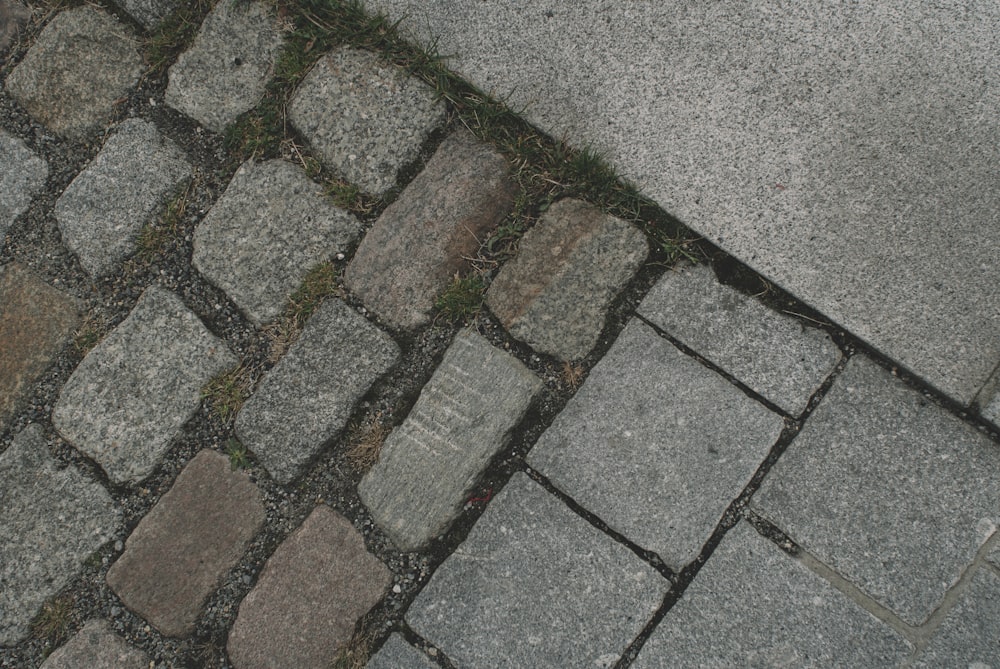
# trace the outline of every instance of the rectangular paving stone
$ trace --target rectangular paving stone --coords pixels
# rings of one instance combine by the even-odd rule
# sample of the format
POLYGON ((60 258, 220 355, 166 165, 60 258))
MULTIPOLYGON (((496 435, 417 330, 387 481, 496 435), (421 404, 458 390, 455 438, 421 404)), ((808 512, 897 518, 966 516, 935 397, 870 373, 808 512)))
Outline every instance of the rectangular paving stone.
POLYGON ((932 669, 940 667, 966 667, 980 669, 1000 665, 1000 575, 986 569, 980 569, 973 577, 971 584, 959 603, 949 612, 941 625, 935 632, 929 644, 913 664, 914 669, 932 669))
POLYGON ((637 669, 701 667, 897 667, 908 655, 911 647, 902 637, 755 531, 745 520, 731 529, 679 600, 655 629, 632 665, 637 669))
POLYGON ((355 405, 377 379, 387 372, 399 359, 400 350, 393 340, 340 300, 331 297, 311 316, 298 340, 268 374, 237 416, 235 428, 240 441, 249 448, 277 481, 286 484, 302 473, 312 458, 346 425, 355 405))
POLYGON ((299 166, 276 159, 257 164, 249 160, 239 168, 225 191, 195 230, 192 263, 203 275, 220 288, 259 326, 281 314, 289 297, 301 284, 310 270, 352 244, 360 234, 361 223, 347 212, 336 207, 323 195, 323 187, 311 180, 299 166))
POLYGON ((954 3, 801 3, 792 8, 767 2, 617 2, 582 0, 549 9, 539 3, 429 2, 422 0, 366 0, 371 12, 384 12, 405 34, 450 56, 448 65, 482 90, 495 92, 539 128, 576 146, 596 147, 625 176, 681 221, 960 402, 969 403, 1000 361, 1000 264, 996 261, 1000 240, 1000 139, 998 79, 1000 4, 976 4, 971 12, 954 3))
POLYGON ((166 104, 191 117, 212 131, 221 132, 241 114, 253 108, 263 96, 266 84, 271 75, 284 41, 276 16, 269 9, 268 3, 249 0, 244 2, 217 2, 205 19, 191 47, 182 53, 168 71, 168 83, 164 98, 166 104))
POLYGON ((40 425, 29 425, 16 436, 0 457, 0 645, 11 646, 27 635, 30 623, 44 602, 65 587, 80 571, 83 560, 115 536, 121 521, 120 512, 111 497, 100 484, 85 477, 73 467, 62 467, 50 455, 40 425))
POLYGON ((840 351, 827 334, 818 329, 805 327, 798 321, 772 311, 756 300, 718 282, 709 266, 683 264, 668 271, 650 291, 639 306, 638 313, 793 416, 798 416, 804 411, 810 398, 840 360, 840 351))
POLYGON ((152 471, 176 434, 200 406, 202 387, 215 375, 236 365, 237 360, 222 340, 216 338, 174 293, 152 285, 144 293, 129 316, 85 357, 64 386, 52 414, 53 424, 63 437, 98 463, 113 481, 140 480, 152 471))
POLYGON ((141 229, 166 202, 171 193, 191 177, 191 166, 179 148, 160 134, 154 124, 137 119, 128 119, 119 125, 94 160, 78 175, 57 200, 54 211, 64 243, 75 253, 86 270, 96 276, 107 274, 117 268, 121 261, 135 250, 141 229))
POLYGON ((535 349, 567 360, 583 358, 595 345, 604 326, 608 307, 619 292, 634 275, 649 253, 645 237, 633 225, 605 213, 581 200, 563 199, 549 207, 534 227, 526 232, 520 241, 518 254, 502 268, 486 295, 486 303, 512 336, 527 343, 535 349))
POLYGON ((82 629, 65 644, 53 652, 41 665, 40 669, 79 669, 85 667, 89 669, 149 669, 151 662, 147 655, 141 651, 128 645, 123 639, 109 629, 107 622, 101 619, 94 619, 87 622, 82 629))
POLYGON ((345 274, 345 285, 384 321, 397 328, 414 328, 429 323, 435 300, 447 287, 455 275, 469 272, 465 258, 475 256, 481 243, 512 208, 516 186, 508 176, 506 160, 490 147, 479 142, 466 131, 458 131, 445 140, 423 170, 383 213, 362 241, 345 274))
POLYGON ((990 440, 866 358, 854 356, 802 430, 765 479, 750 505, 780 528, 806 550, 912 625, 921 625, 939 605, 946 591, 955 583, 1000 522, 1000 452, 990 440))
POLYGON ((662 602, 670 583, 624 546, 607 537, 523 474, 517 473, 487 508, 462 545, 442 564, 406 613, 406 621, 416 632, 442 650, 459 667, 611 667, 662 602))
POLYGON ((420 149, 431 133, 443 124, 446 116, 446 107, 431 87, 398 67, 382 60, 375 53, 341 46, 319 60, 297 88, 288 110, 289 119, 327 166, 367 193, 381 196, 396 185, 399 170, 418 158, 420 149))
POLYGON ((399 634, 393 633, 381 648, 366 665, 366 669, 399 669, 404 667, 408 669, 439 669, 439 665, 433 662, 422 652, 409 645, 399 634))
POLYGON ((68 342, 79 323, 79 303, 69 295, 49 285, 18 263, 11 263, 0 268, 0 432, 4 429, 21 401, 32 392, 33 387, 68 342))
POLYGON ((0 237, 1 239, 15 219, 27 210, 32 198, 44 185, 48 174, 47 162, 37 156, 18 138, 0 130, 0 237))
POLYGON ((143 61, 138 51, 139 41, 132 31, 109 14, 88 5, 59 12, 42 31, 21 62, 11 71, 6 80, 7 91, 31 116, 59 134, 78 139, 102 125, 111 116, 116 100, 126 95, 136 83, 144 68, 143 61))
POLYGON ((463 331, 457 336, 403 424, 391 433, 382 448, 379 461, 360 482, 358 493, 376 521, 401 551, 415 551, 445 531, 460 511, 470 489, 499 450, 506 445, 510 432, 523 418, 534 396, 542 387, 541 381, 514 357, 498 349, 473 331, 463 331))
POLYGON ((528 463, 549 478, 554 485, 633 542, 658 554, 668 566, 677 571, 697 557, 730 503, 741 493, 782 432, 783 419, 743 393, 724 378, 685 355, 639 320, 631 321, 602 360, 592 370, 588 379, 528 454, 528 463))
POLYGON ((190 634, 206 599, 218 586, 223 575, 239 561, 252 538, 263 526, 265 515, 261 493, 243 472, 233 470, 227 457, 214 451, 202 450, 184 467, 171 488, 139 523, 126 542, 124 552, 107 572, 107 583, 128 607, 167 636, 181 637, 190 634))
POLYGON ((391 574, 379 560, 367 552, 362 535, 347 520, 325 505, 321 505, 277 548, 265 566, 257 583, 240 605, 238 616, 228 638, 227 648, 233 665, 238 669, 287 667, 291 669, 328 669, 336 656, 338 647, 350 639, 357 622, 383 595, 391 581, 391 574))

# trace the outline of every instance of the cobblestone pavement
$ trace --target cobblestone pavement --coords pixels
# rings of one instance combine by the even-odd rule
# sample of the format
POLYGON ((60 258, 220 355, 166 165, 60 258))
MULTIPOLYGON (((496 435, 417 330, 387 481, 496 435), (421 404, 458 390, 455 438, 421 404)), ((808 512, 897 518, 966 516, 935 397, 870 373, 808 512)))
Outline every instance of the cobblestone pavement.
POLYGON ((468 131, 427 84, 378 54, 344 45, 323 54, 290 96, 280 157, 239 159, 228 140, 241 115, 259 104, 292 32, 285 10, 257 0, 203 6, 201 28, 166 71, 144 63, 143 40, 186 3, 170 0, 23 5, 0 1, 0 500, 0 667, 362 667, 999 666, 1000 662, 1000 404, 962 406, 792 298, 751 295, 751 281, 728 281, 734 261, 718 252, 699 262, 666 262, 640 228, 577 196, 544 203, 510 259, 472 262, 519 205, 510 157, 468 131), (473 275, 486 287, 482 311, 453 322, 439 298, 458 276, 473 275), (380 206, 348 207, 320 183, 330 174, 380 206))

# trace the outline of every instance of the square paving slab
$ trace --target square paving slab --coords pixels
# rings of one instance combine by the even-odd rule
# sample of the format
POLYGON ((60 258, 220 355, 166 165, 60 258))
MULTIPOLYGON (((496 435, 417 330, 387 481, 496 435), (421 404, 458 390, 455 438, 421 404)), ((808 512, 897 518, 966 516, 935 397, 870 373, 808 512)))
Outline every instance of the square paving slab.
POLYGON ((392 0, 365 0, 370 9, 384 11, 407 32, 449 57, 447 64, 485 91, 501 96, 543 130, 579 146, 593 146, 671 214, 962 403, 970 401, 1000 360, 1000 75, 999 4, 892 2, 851 4, 673 0, 667 2, 586 0, 571 3, 392 0))
POLYGON ((807 551, 914 626, 923 623, 941 602, 946 591, 955 583, 1000 522, 1000 447, 865 357, 854 356, 802 430, 765 479, 750 505, 778 526, 807 551))

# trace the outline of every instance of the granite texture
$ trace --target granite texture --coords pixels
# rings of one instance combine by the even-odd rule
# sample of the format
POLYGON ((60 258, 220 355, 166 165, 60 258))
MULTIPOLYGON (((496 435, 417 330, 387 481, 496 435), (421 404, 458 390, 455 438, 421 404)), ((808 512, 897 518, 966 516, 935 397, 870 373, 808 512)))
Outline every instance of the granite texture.
POLYGON ((337 654, 338 647, 350 640, 357 622, 382 596, 391 581, 391 575, 387 568, 366 550, 363 537, 346 519, 325 505, 316 508, 296 531, 277 548, 265 566, 257 583, 241 604, 227 644, 230 657, 236 669, 266 668, 311 669, 327 669, 337 654))
POLYGON ((913 666, 916 669, 932 669, 938 667, 966 667, 978 669, 1000 665, 1000 575, 987 569, 982 569, 977 572, 962 599, 949 613, 913 666))
POLYGON ((0 130, 0 238, 2 238, 16 218, 26 211, 33 197, 44 186, 48 173, 47 163, 35 154, 18 138, 0 130))
POLYGON ((201 404, 201 388, 215 375, 236 365, 237 360, 222 341, 211 334, 194 313, 172 292, 153 286, 146 290, 128 317, 86 356, 66 383, 53 410, 52 422, 63 437, 98 463, 114 482, 141 480, 151 473, 173 438, 201 404))
POLYGON ((511 335, 538 350, 567 360, 583 358, 595 345, 604 326, 607 311, 612 301, 636 272, 649 253, 645 237, 631 224, 606 214, 582 200, 564 199, 550 206, 534 227, 526 232, 520 241, 518 255, 506 264, 494 280, 486 296, 486 303, 511 335))
POLYGON ((290 296, 301 284, 310 270, 351 245, 360 233, 361 225, 351 214, 336 207, 324 196, 322 186, 310 180, 300 167, 277 159, 258 164, 248 161, 238 169, 226 190, 197 227, 194 236, 193 265, 223 291, 258 325, 277 317, 285 307, 290 296))
POLYGON ((744 521, 733 527, 677 603, 655 629, 632 665, 637 669, 704 667, 898 667, 907 658, 912 648, 901 636, 763 537, 744 521))
POLYGON ((587 380, 528 454, 527 462, 573 499, 633 542, 657 553, 670 568, 679 570, 697 557, 731 502, 743 491, 781 433, 784 420, 750 398, 718 374, 685 355, 643 323, 633 319, 601 361, 592 370, 587 380))
POLYGON ((183 5, 183 0, 120 0, 120 6, 147 30, 152 31, 156 29, 163 20, 183 5))
POLYGON ((243 472, 233 470, 227 457, 214 451, 202 450, 185 466, 170 489, 143 518, 127 540, 124 551, 107 573, 107 583, 128 607, 144 618, 165 635, 178 637, 190 635, 205 600, 218 586, 223 576, 243 555, 251 539, 264 525, 265 511, 261 493, 243 472))
POLYGON ((29 114, 55 132, 74 139, 82 139, 105 123, 112 114, 117 100, 123 96, 136 84, 143 69, 138 40, 130 29, 105 12, 89 5, 59 12, 45 27, 22 61, 11 71, 6 80, 6 90, 29 114))
POLYGON ((380 649, 370 660, 366 665, 366 669, 439 669, 439 665, 433 662, 422 652, 410 645, 397 633, 393 633, 380 649))
POLYGON ((92 619, 64 645, 54 651, 38 669, 148 669, 151 663, 149 657, 144 653, 130 646, 120 637, 110 630, 107 621, 100 619, 92 619))
POLYGON ((437 100, 433 89, 396 66, 381 60, 375 53, 342 46, 320 59, 299 86, 288 108, 289 119, 327 166, 367 193, 380 196, 395 186, 400 169, 418 158, 421 147, 435 129, 444 124, 446 109, 443 101, 437 100))
POLYGON ((119 125, 94 160, 78 175, 57 200, 54 211, 64 243, 76 254, 84 268, 94 276, 106 275, 116 269, 123 259, 135 251, 141 230, 165 204, 170 195, 191 178, 192 168, 179 148, 161 135, 153 124, 139 119, 129 119, 119 125))
POLYGON ((277 481, 286 484, 302 473, 314 456, 344 428, 356 404, 376 380, 388 371, 400 358, 400 349, 391 338, 338 299, 331 297, 311 316, 299 338, 263 380, 257 390, 244 405, 235 422, 236 433, 242 443, 249 448, 277 481))
POLYGON ((468 492, 496 454, 506 445, 510 432, 523 418, 533 398, 542 387, 541 381, 514 357, 498 349, 473 331, 463 331, 457 336, 403 424, 391 433, 382 448, 379 460, 361 481, 357 492, 376 522, 402 552, 417 550, 444 532, 461 510, 468 492))
POLYGON ((164 99, 168 105, 186 114, 211 130, 221 132, 241 114, 255 106, 262 97, 283 44, 283 39, 276 16, 269 9, 268 3, 256 0, 217 2, 205 19, 191 47, 182 53, 168 72, 169 80, 164 99))
POLYGON ((1000 523, 1000 451, 989 438, 961 421, 865 357, 854 356, 803 429, 765 479, 750 505, 788 534, 795 542, 912 625, 922 625, 1000 523))
POLYGON ((398 328, 415 328, 429 323, 435 300, 448 286, 456 275, 467 274, 470 268, 465 258, 475 256, 481 244, 512 208, 516 187, 507 174, 507 163, 501 155, 463 130, 448 137, 420 173, 393 204, 386 209, 361 243, 345 274, 346 286, 384 321, 398 328))
POLYGON ((0 645, 13 645, 28 634, 30 622, 47 599, 55 595, 75 577, 87 557, 115 536, 121 521, 120 513, 115 503, 101 485, 80 473, 75 467, 63 467, 51 456, 41 426, 29 425, 14 438, 11 444, 0 456, 0 645))
POLYGON ((683 264, 668 271, 650 291, 638 307, 639 314, 791 415, 798 416, 804 411, 811 396, 834 369, 842 356, 836 345, 824 331, 805 326, 799 321, 771 310, 752 298, 719 283, 708 265, 694 266, 683 264))
POLYGON ((465 540, 440 567, 406 613, 406 622, 419 634, 439 648, 460 667, 611 667, 660 605, 670 584, 624 546, 604 535, 523 474, 517 473, 489 506, 465 540))

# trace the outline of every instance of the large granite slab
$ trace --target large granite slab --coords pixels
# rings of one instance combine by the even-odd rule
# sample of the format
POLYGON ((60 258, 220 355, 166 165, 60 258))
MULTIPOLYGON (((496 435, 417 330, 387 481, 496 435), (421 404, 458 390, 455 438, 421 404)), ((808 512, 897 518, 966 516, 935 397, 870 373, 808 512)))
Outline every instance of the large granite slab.
POLYGON ((0 268, 0 430, 3 430, 22 400, 31 393, 35 384, 69 341, 80 320, 80 305, 74 298, 44 282, 20 263, 11 263, 0 268))
POLYGON ((233 470, 227 456, 213 451, 203 450, 185 466, 170 489, 141 521, 126 541, 124 552, 107 572, 107 583, 126 605, 168 636, 184 636, 192 632, 205 600, 218 586, 223 575, 236 564, 245 551, 251 539, 262 527, 265 519, 265 509, 260 491, 243 472, 233 470))
POLYGON ((30 622, 45 601, 60 591, 81 570, 83 560, 113 538, 120 522, 120 513, 107 491, 98 483, 84 476, 73 467, 61 467, 50 454, 41 427, 30 424, 16 436, 9 447, 0 456, 0 645, 14 645, 28 633, 30 622))
POLYGON ((240 441, 252 451, 275 479, 286 484, 302 473, 312 458, 346 425, 355 405, 377 379, 387 372, 399 359, 400 350, 392 339, 340 300, 330 297, 309 319, 299 338, 287 353, 268 374, 237 416, 235 429, 240 441))
POLYGON ((1000 450, 988 437, 966 424, 865 357, 854 356, 802 430, 765 479, 750 505, 788 534, 799 545, 909 623, 920 626, 939 605, 947 590, 955 584, 1000 522, 1000 450))
POLYGON ((501 269, 486 295, 486 303, 512 336, 527 343, 536 350, 568 360, 583 358, 595 345, 604 326, 608 308, 618 293, 635 274, 649 251, 642 233, 629 223, 609 215, 582 200, 564 199, 550 206, 532 229, 528 230, 520 240, 518 254, 501 269))
POLYGON ((507 164, 503 156, 465 131, 457 131, 444 141, 422 171, 383 213, 362 241, 345 274, 345 285, 383 320, 398 328, 414 328, 427 324, 437 296, 445 290, 456 274, 468 274, 469 266, 465 258, 475 256, 481 244, 513 207, 516 186, 507 174, 507 164))
POLYGON ((37 156, 18 138, 0 130, 0 239, 14 221, 28 208, 32 198, 44 185, 48 172, 47 162, 37 156))
POLYGON ((277 317, 283 310, 289 297, 301 284, 311 269, 349 246, 360 233, 360 223, 349 213, 336 207, 324 196, 322 187, 310 179, 299 166, 276 159, 261 163, 245 162, 236 172, 226 190, 197 227, 194 236, 193 265, 223 291, 258 325, 277 317))
POLYGON ((180 55, 168 73, 168 85, 163 99, 168 105, 188 115, 215 132, 221 132, 241 114, 255 106, 263 96, 266 84, 272 73, 284 40, 277 19, 265 1, 250 0, 243 2, 219 1, 207 15, 191 47, 180 55))
POLYGON ((498 349, 473 331, 463 331, 457 336, 403 424, 392 432, 383 445, 379 460, 361 481, 358 492, 374 519, 401 551, 415 551, 445 531, 460 511, 470 489, 499 450, 505 446, 511 430, 521 421, 533 397, 542 387, 541 381, 513 356, 498 349))
POLYGON ((610 667, 649 620, 668 589, 668 581, 629 550, 589 524, 523 474, 517 473, 489 506, 467 538, 439 568, 407 612, 406 621, 418 633, 443 651, 455 665, 463 667, 610 667))
POLYGON ((299 86, 289 106, 289 118, 292 124, 306 139, 324 163, 344 178, 366 192, 380 196, 395 186, 400 168, 417 159, 421 147, 432 131, 444 123, 446 110, 443 101, 437 99, 434 90, 423 82, 373 53, 349 47, 340 47, 320 59, 299 86))
POLYGON ((680 669, 690 667, 898 667, 912 649, 901 636, 759 534, 745 521, 731 529, 681 598, 651 635, 632 666, 638 669, 680 669))
POLYGON ((668 271, 650 291, 639 306, 638 313, 790 414, 797 416, 804 411, 810 398, 839 362, 841 354, 829 335, 815 328, 806 327, 799 321, 771 310, 755 300, 719 283, 709 266, 683 264, 668 271))
POLYGON ((129 28, 107 13, 87 5, 59 12, 43 30, 24 58, 7 76, 6 87, 11 96, 36 119, 57 133, 78 139, 101 126, 111 115, 117 100, 123 96, 136 84, 143 69, 143 62, 139 52, 139 41, 129 28))
POLYGON ((381 598, 391 581, 391 574, 383 564, 366 550, 363 538, 350 522, 325 505, 321 505, 279 546, 268 560, 257 583, 240 605, 239 614, 228 637, 227 650, 236 669, 264 667, 284 667, 299 669, 328 669, 339 647, 349 641, 358 620, 381 598))
POLYGON ((602 360, 592 370, 588 379, 528 454, 528 463, 574 500, 635 543, 658 554, 668 566, 677 571, 697 557, 730 503, 743 491, 784 428, 782 418, 748 396, 724 378, 683 353, 640 321, 632 320, 602 360))
POLYGON ((733 0, 717 3, 584 0, 561 6, 539 0, 516 3, 469 2, 429 3, 418 0, 365 0, 366 7, 400 21, 402 30, 449 56, 448 65, 483 90, 499 95, 547 133, 604 152, 626 177, 683 222, 956 399, 968 403, 1000 360, 1000 264, 996 260, 1000 239, 1000 93, 998 24, 1000 5, 978 2, 974 7, 937 3, 802 4, 791 6, 733 0))
POLYGON ((215 375, 236 365, 237 360, 224 343, 210 332, 173 292, 154 286, 146 290, 129 316, 85 357, 65 385, 53 410, 52 421, 64 438, 96 461, 113 481, 139 480, 151 473, 173 438, 199 407, 202 387, 215 375))
POLYGON ((163 137, 152 123, 136 119, 129 119, 120 124, 93 161, 78 175, 57 200, 54 211, 63 241, 75 253, 86 270, 96 276, 107 274, 117 268, 121 261, 135 250, 141 229, 165 203, 171 193, 191 177, 191 167, 183 153, 174 143, 163 137))

